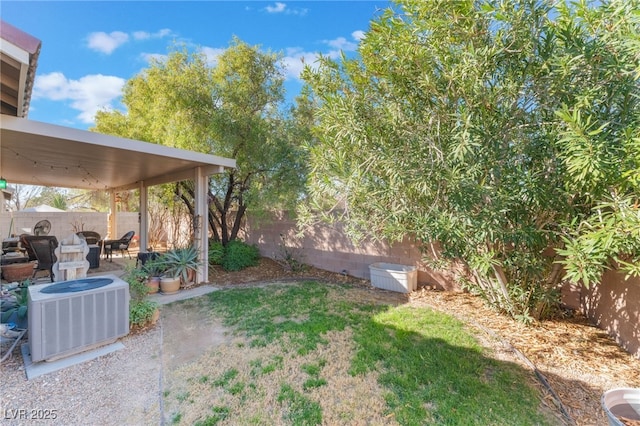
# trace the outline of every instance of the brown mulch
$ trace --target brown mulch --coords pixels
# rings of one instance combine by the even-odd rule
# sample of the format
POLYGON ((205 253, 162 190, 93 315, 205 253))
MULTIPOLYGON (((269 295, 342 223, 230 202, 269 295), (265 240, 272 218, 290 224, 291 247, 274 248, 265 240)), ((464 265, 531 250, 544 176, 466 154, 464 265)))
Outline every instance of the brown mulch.
POLYGON ((617 387, 627 387, 640 388, 640 361, 626 352, 604 331, 593 326, 581 315, 573 314, 567 318, 526 326, 502 315, 489 308, 478 298, 466 293, 437 291, 422 287, 409 295, 405 295, 372 288, 369 281, 309 267, 302 271, 290 271, 271 259, 263 258, 258 266, 235 272, 227 272, 218 267, 210 268, 209 283, 224 288, 276 281, 290 281, 309 279, 349 284, 368 289, 379 299, 430 307, 451 314, 478 330, 478 338, 484 344, 492 348, 496 354, 503 354, 537 373, 540 386, 545 396, 543 402, 557 410, 564 423, 580 425, 605 425, 608 421, 601 407, 600 398, 606 390, 617 387))

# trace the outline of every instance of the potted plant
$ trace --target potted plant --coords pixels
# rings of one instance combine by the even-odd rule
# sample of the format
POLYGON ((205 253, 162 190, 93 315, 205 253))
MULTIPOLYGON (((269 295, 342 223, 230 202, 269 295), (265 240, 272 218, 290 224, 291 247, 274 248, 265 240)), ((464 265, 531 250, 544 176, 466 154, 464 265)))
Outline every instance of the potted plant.
POLYGON ((180 280, 182 287, 187 287, 193 284, 196 271, 200 264, 198 257, 198 251, 196 247, 192 245, 187 247, 174 249, 167 252, 162 256, 162 262, 168 276, 174 277, 180 280))
POLYGON ((145 273, 147 277, 146 285, 147 285, 149 293, 155 293, 159 291, 161 279, 165 272, 165 267, 162 262, 160 258, 152 258, 154 259, 147 260, 142 267, 142 269, 145 273))
POLYGON ((171 262, 168 256, 168 252, 163 254, 159 257, 153 261, 157 267, 158 271, 161 271, 162 273, 159 284, 160 290, 163 294, 174 294, 180 290, 180 277, 175 275, 171 268, 171 262))
POLYGON ((35 262, 28 262, 26 263, 17 263, 2 265, 2 274, 4 278, 8 282, 21 282, 27 279, 32 277, 34 269, 35 262))

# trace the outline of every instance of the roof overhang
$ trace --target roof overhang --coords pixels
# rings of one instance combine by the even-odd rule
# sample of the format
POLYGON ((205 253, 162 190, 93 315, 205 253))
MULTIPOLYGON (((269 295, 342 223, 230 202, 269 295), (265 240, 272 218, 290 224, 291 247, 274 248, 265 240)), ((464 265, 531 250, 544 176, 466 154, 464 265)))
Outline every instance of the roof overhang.
POLYGON ((34 37, 3 21, 0 22, 0 113, 21 117, 26 117, 28 112, 38 59, 41 47, 41 41, 34 37))
POLYGON ((22 184, 96 190, 123 190, 139 188, 141 184, 149 186, 194 178, 194 169, 200 168, 206 176, 236 167, 235 160, 218 156, 173 148, 166 146, 49 124, 2 114, 0 118, 0 174, 10 184, 22 184))

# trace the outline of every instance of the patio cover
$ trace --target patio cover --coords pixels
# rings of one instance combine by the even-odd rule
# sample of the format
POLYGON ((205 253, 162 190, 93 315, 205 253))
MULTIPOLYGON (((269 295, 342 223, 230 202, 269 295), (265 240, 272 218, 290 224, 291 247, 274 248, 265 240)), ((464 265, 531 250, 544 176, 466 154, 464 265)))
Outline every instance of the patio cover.
MULTIPOLYGON (((203 260, 207 258, 208 247, 207 202, 208 176, 235 167, 235 160, 212 155, 178 149, 165 146, 34 121, 0 113, 0 175, 10 184, 22 184, 109 191, 112 195, 112 212, 115 211, 115 192, 121 190, 140 189, 141 200, 140 247, 147 247, 147 188, 154 185, 184 180, 194 180, 196 192, 196 242, 203 260)), ((203 268, 199 271, 197 279, 201 282, 205 281, 208 273, 207 262, 203 262, 203 268)), ((115 227, 115 217, 112 216, 112 238, 117 238, 115 227)))
POLYGON ((0 172, 9 184, 22 184, 98 190, 119 190, 138 189, 142 182, 149 186, 193 178, 193 170, 198 167, 207 175, 221 172, 226 168, 235 168, 235 160, 212 155, 178 149, 165 146, 107 135, 4 115, 0 115, 0 172))

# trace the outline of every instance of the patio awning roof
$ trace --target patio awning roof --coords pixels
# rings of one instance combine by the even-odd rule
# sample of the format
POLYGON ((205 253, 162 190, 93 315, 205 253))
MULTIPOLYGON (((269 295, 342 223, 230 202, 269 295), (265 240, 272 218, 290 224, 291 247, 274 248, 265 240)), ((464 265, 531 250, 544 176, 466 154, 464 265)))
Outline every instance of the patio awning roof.
POLYGON ((205 176, 235 167, 235 160, 221 157, 177 149, 155 144, 105 135, 26 119, 41 45, 41 41, 0 19, 1 88, 0 141, 0 174, 10 184, 25 184, 56 187, 103 190, 139 188, 142 182, 147 186, 193 178, 196 167, 205 176))
POLYGON ((101 190, 138 188, 142 181, 147 186, 193 178, 193 169, 200 167, 205 175, 220 173, 225 169, 235 167, 235 160, 217 156, 178 149, 165 146, 49 124, 2 114, 0 118, 0 173, 10 184, 23 184, 101 190))

